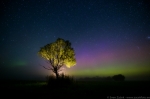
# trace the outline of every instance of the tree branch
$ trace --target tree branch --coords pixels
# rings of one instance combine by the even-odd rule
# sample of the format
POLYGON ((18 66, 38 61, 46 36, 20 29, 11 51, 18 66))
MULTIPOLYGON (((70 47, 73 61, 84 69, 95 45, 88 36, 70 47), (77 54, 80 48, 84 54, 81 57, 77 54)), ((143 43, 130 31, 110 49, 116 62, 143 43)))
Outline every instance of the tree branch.
POLYGON ((48 68, 42 65, 39 66, 41 66, 48 70, 54 70, 52 68, 48 67, 48 68))
POLYGON ((59 65, 58 67, 58 71, 62 66, 64 65, 59 65))
POLYGON ((44 65, 43 67, 48 70, 52 70, 50 67, 50 69, 45 67, 44 65))
POLYGON ((53 63, 52 65, 52 60, 49 60, 50 63, 53 68, 54 68, 53 63))

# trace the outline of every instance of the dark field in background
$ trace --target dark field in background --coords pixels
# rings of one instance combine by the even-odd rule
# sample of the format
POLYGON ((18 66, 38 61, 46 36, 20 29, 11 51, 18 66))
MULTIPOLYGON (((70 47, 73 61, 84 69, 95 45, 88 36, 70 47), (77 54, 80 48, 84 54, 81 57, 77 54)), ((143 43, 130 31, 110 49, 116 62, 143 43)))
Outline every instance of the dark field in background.
POLYGON ((127 99, 127 97, 134 97, 136 98, 129 98, 132 99, 141 99, 136 97, 149 97, 144 99, 148 99, 150 98, 149 89, 150 91, 150 81, 125 81, 121 82, 113 81, 99 81, 81 80, 77 80, 72 83, 68 85, 67 85, 62 84, 64 83, 54 84, 47 86, 47 83, 44 81, 1 81, 0 87, 1 93, 2 96, 9 97, 11 94, 11 97, 21 98, 23 97, 30 98, 32 97, 38 99, 47 99, 53 97, 57 98, 58 97, 70 99, 75 98, 85 97, 94 99, 97 97, 104 99, 127 99))

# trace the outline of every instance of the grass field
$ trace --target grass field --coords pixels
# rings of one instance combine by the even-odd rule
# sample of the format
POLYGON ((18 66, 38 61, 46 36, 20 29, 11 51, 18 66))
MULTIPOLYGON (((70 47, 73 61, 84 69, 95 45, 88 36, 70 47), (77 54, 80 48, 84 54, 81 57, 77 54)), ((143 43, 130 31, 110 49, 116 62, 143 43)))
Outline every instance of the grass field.
MULTIPOLYGON (((47 99, 51 97, 55 97, 70 98, 75 98, 86 97, 94 99, 97 97, 99 97, 99 99, 139 99, 141 98, 126 98, 130 96, 135 97, 141 97, 139 96, 148 97, 144 99, 150 99, 150 93, 149 95, 150 86, 150 82, 148 81, 125 81, 121 82, 111 81, 82 81, 78 80, 68 85, 61 85, 61 82, 59 85, 55 84, 54 84, 47 86, 47 82, 43 81, 1 81, 0 89, 1 91, 1 95, 8 94, 9 97, 9 93, 10 95, 11 93, 12 97, 17 97, 19 98, 24 97, 28 98, 33 97, 37 99, 47 99)), ((7 96, 7 95, 5 96, 6 98, 7 96)))

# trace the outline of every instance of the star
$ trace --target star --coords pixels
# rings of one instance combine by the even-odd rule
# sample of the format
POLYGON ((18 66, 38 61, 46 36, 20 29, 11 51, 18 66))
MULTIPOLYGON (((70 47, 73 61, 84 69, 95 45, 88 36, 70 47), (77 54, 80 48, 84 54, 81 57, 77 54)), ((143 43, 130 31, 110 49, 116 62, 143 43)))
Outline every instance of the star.
MULTIPOLYGON (((114 76, 111 74, 122 73, 129 76, 143 74, 139 77, 146 74, 148 78, 147 72, 150 72, 149 60, 150 56, 149 46, 150 42, 150 34, 149 30, 150 24, 149 19, 150 15, 149 11, 150 7, 148 2, 140 0, 137 2, 133 2, 129 0, 124 0, 116 2, 112 0, 73 0, 70 2, 69 0, 64 2, 61 0, 59 2, 50 0, 45 0, 48 2, 43 2, 43 0, 37 0, 37 2, 27 2, 30 0, 18 0, 14 4, 14 1, 10 0, 7 3, 6 0, 2 0, 1 12, 3 13, 0 20, 0 44, 1 50, 0 59, 1 61, 0 66, 6 67, 5 64, 8 64, 10 72, 5 73, 13 76, 10 78, 17 77, 19 74, 24 72, 19 72, 15 75, 11 68, 11 64, 6 63, 9 60, 16 61, 16 63, 21 63, 17 59, 26 60, 28 64, 23 68, 14 68, 15 72, 20 71, 24 71, 21 69, 25 69, 24 73, 26 76, 26 70, 30 72, 29 76, 34 76, 32 72, 36 73, 38 75, 47 75, 42 67, 40 73, 38 63, 39 62, 43 65, 43 61, 37 54, 41 47, 47 44, 54 42, 58 38, 62 38, 70 41, 72 45, 71 47, 74 48, 77 62, 75 68, 65 70, 70 73, 68 74, 74 76, 78 75, 85 76, 91 75, 92 76, 114 76), (130 67, 130 74, 128 71, 128 67, 130 67), (92 67, 93 72, 89 71, 92 67), (28 66, 32 67, 29 70, 28 66), (5 63, 2 64, 3 60, 5 63)), ((138 79, 143 79, 143 77, 138 79)), ((2 75, 3 77, 6 75, 2 75)))

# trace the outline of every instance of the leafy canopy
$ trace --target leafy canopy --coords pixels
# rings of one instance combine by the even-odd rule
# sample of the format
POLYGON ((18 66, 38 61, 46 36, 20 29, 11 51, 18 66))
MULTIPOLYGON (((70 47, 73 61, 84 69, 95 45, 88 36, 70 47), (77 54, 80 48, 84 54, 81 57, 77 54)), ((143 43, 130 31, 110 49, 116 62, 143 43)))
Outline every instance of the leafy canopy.
POLYGON ((68 41, 63 40, 65 39, 59 38, 54 42, 49 44, 48 44, 43 47, 41 47, 40 51, 38 53, 40 56, 47 60, 51 63, 52 67, 58 67, 56 66, 60 67, 66 65, 66 67, 70 68, 72 66, 76 65, 76 62, 74 50, 71 46, 71 43, 68 41))

